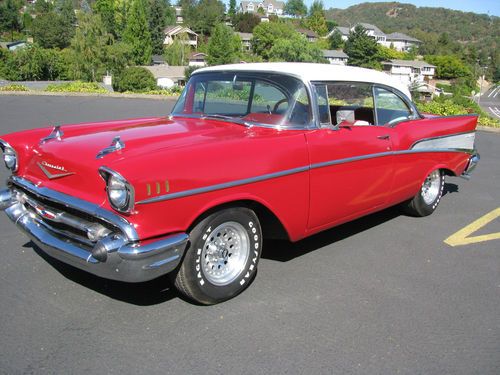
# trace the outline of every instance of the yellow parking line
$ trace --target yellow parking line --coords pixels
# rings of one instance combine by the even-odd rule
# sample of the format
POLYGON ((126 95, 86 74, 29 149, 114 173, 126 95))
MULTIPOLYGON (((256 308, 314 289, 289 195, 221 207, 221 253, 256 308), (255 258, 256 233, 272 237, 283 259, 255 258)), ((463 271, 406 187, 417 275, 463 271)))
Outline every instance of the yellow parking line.
POLYGON ((487 241, 498 239, 500 239, 500 232, 493 233, 484 235, 474 236, 469 236, 473 233, 477 231, 500 216, 500 207, 483 216, 472 223, 452 235, 443 241, 447 244, 451 246, 458 246, 487 241))

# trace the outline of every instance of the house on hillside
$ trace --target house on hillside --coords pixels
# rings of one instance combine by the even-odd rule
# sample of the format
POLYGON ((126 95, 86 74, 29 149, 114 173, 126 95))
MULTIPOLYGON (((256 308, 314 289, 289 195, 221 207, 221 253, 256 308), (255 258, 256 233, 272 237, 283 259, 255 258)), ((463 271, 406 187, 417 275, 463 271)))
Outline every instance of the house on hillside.
POLYGON ((299 28, 295 30, 302 35, 304 35, 309 42, 315 42, 318 38, 317 34, 314 31, 306 29, 299 28))
POLYGON ((171 45, 175 40, 179 40, 183 43, 191 46, 197 49, 198 34, 186 27, 179 25, 169 26, 164 30, 165 37, 163 45, 167 46, 171 45))
POLYGON ((10 51, 14 51, 18 49, 26 47, 29 44, 25 41, 15 41, 11 42, 0 42, 0 49, 5 49, 10 51))
POLYGON ((206 59, 208 55, 202 52, 192 52, 189 57, 188 60, 188 66, 204 67, 207 65, 206 60, 206 59))
POLYGON ((377 26, 366 23, 358 23, 350 27, 336 27, 326 36, 329 37, 337 30, 341 34, 343 42, 347 40, 351 31, 358 25, 363 26, 366 30, 367 35, 372 37, 380 44, 386 47, 391 47, 399 51, 403 51, 405 52, 409 50, 414 46, 418 47, 421 43, 421 41, 402 33, 397 32, 389 34, 386 34, 380 30, 377 26))
POLYGON ((347 53, 346 55, 342 50, 322 50, 323 56, 330 64, 337 65, 347 65, 348 57, 347 53))
POLYGON ((424 61, 399 60, 395 59, 386 62, 382 62, 383 70, 404 84, 409 86, 421 83, 422 84, 427 83, 433 79, 435 74, 435 66, 427 63, 424 61))
POLYGON ((259 13, 259 9, 261 9, 260 13, 268 17, 270 15, 275 15, 279 16, 283 14, 283 11, 285 4, 283 1, 273 0, 261 0, 255 1, 250 0, 250 1, 240 1, 240 7, 238 8, 238 12, 243 13, 247 12, 250 13, 259 13))
POLYGON ((242 47, 244 51, 250 51, 252 47, 251 41, 253 37, 253 35, 252 33, 248 33, 238 32, 237 34, 240 38, 242 43, 242 47))
POLYGON ((186 80, 185 77, 185 66, 171 66, 164 64, 166 65, 162 65, 144 66, 144 68, 150 71, 153 75, 156 80, 159 87, 166 88, 170 88, 176 85, 184 85, 186 80))

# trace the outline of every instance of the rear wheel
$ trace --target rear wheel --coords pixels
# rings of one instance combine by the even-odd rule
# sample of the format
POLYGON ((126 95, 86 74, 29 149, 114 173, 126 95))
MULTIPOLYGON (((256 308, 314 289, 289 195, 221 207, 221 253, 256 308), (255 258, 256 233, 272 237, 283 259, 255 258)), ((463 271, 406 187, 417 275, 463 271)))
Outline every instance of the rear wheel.
POLYGON ((428 175, 423 183, 419 192, 414 198, 405 204, 404 208, 407 213, 413 216, 427 216, 434 212, 440 201, 442 196, 444 185, 444 176, 442 170, 435 170, 428 175))
POLYGON ((201 304, 214 304, 232 298, 247 288, 255 275, 262 248, 262 234, 258 218, 252 210, 245 208, 231 208, 222 210, 210 215, 198 223, 190 233, 190 245, 175 278, 175 285, 179 291, 189 298, 201 304))

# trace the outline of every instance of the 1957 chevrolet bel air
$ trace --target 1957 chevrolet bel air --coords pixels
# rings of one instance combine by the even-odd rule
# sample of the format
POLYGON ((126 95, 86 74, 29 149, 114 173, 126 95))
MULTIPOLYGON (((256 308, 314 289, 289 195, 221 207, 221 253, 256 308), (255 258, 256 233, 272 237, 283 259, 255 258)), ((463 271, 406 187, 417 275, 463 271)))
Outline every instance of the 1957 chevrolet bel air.
POLYGON ((316 64, 286 63, 262 63, 219 66, 197 70, 192 76, 170 115, 165 117, 58 126, 9 134, 0 137, 5 165, 12 173, 0 195, 0 207, 35 244, 54 258, 101 277, 129 282, 147 281, 169 273, 179 291, 198 303, 211 304, 227 300, 244 290, 255 276, 264 238, 273 236, 293 241, 399 203, 410 215, 423 216, 433 213, 441 199, 445 176, 468 176, 479 160, 474 144, 477 119, 475 115, 439 117, 420 114, 411 100, 408 89, 381 72, 358 68, 316 64))

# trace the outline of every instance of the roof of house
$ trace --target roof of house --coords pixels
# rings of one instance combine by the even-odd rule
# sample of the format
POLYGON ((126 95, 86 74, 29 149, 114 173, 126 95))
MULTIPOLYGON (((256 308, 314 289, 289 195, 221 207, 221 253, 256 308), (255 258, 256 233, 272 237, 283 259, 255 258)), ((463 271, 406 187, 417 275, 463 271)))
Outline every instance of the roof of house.
POLYGON ((25 41, 13 41, 9 42, 0 42, 0 47, 5 49, 9 49, 11 47, 22 44, 27 44, 27 42, 25 41))
POLYGON ((273 4, 273 8, 278 8, 283 9, 285 5, 286 4, 282 1, 272 0, 258 0, 254 1, 241 1, 241 7, 245 9, 248 4, 252 3, 256 5, 257 6, 262 3, 262 6, 267 8, 269 4, 273 4))
POLYGON ((334 29, 334 30, 336 29, 340 31, 341 34, 345 35, 349 35, 350 31, 351 30, 347 27, 345 27, 339 26, 334 29))
POLYGON ((251 33, 247 33, 239 32, 237 33, 242 41, 249 41, 253 38, 253 34, 251 33))
POLYGON ((388 61, 382 62, 383 65, 388 65, 395 66, 393 65, 401 66, 405 66, 417 68, 430 67, 435 67, 433 68, 437 67, 424 61, 418 60, 405 60, 393 59, 388 61))
POLYGON ((354 26, 360 25, 364 27, 365 29, 374 31, 374 35, 379 36, 385 36, 386 34, 381 31, 377 26, 371 24, 365 23, 358 23, 354 26))
POLYGON ((313 31, 308 29, 301 28, 297 28, 296 31, 305 36, 311 38, 317 38, 317 34, 313 31))
POLYGON ((326 58, 348 58, 348 55, 346 54, 341 50, 322 50, 323 56, 326 58))
POLYGON ((197 35, 197 33, 186 27, 178 25, 172 25, 174 26, 169 26, 164 29, 164 33, 167 35, 175 35, 181 33, 188 33, 193 35, 197 35))
POLYGON ((189 60, 196 59, 201 59, 201 58, 205 59, 208 55, 206 53, 200 52, 191 52, 189 56, 189 60))
POLYGON ((160 78, 164 78, 179 79, 185 77, 185 72, 186 66, 179 66, 159 65, 152 66, 143 66, 151 72, 156 79, 160 78))
POLYGON ((420 42, 422 41, 402 33, 396 32, 395 33, 387 34, 386 37, 387 40, 403 41, 420 42))
POLYGON ((197 74, 207 72, 243 71, 256 72, 266 72, 282 74, 289 74, 299 77, 304 81, 341 81, 368 82, 381 84, 393 87, 403 93, 409 98, 411 97, 408 87, 396 79, 386 73, 374 70, 349 66, 326 64, 279 62, 281 63, 258 63, 238 64, 222 65, 198 69, 192 74, 197 74))

